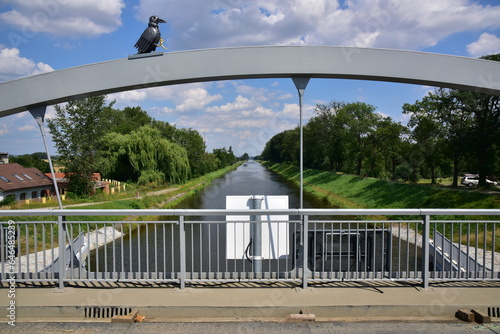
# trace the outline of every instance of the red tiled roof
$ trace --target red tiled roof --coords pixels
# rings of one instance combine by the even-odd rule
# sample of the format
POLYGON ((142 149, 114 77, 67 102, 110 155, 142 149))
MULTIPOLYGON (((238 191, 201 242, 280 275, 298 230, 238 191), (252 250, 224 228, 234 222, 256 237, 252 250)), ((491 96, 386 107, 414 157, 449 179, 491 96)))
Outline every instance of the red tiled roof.
POLYGON ((16 163, 10 163, 8 164, 0 164, 0 190, 4 192, 17 189, 29 188, 43 186, 52 186, 52 182, 51 179, 46 177, 41 171, 36 168, 26 168, 16 163))

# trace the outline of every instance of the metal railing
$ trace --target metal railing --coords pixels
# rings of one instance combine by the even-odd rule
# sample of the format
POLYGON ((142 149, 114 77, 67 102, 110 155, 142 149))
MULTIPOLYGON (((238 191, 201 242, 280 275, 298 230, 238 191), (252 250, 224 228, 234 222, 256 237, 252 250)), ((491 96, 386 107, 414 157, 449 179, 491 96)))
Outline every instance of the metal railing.
POLYGON ((388 209, 375 210, 331 209, 232 210, 6 210, 0 211, 2 227, 0 231, 0 273, 2 282, 14 278, 19 282, 54 282, 62 288, 66 282, 89 281, 137 282, 141 281, 174 282, 184 288, 188 282, 213 281, 294 281, 306 288, 309 282, 345 280, 385 280, 420 281, 425 288, 432 280, 500 280, 500 219, 500 209, 482 210, 388 209), (260 224, 262 236, 258 247, 251 237, 256 224, 260 224), (289 217, 280 221, 273 220, 272 216, 289 217))

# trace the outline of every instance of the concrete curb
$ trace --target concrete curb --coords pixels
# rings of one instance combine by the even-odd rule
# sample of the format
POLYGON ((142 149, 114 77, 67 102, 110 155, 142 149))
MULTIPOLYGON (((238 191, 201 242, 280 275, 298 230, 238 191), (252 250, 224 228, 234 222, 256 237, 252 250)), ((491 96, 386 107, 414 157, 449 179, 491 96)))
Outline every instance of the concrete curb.
MULTIPOLYGON (((130 306, 138 310, 141 315, 145 316, 147 322, 166 322, 227 321, 231 322, 246 321, 268 321, 272 322, 279 321, 292 314, 298 313, 299 309, 294 306, 262 307, 232 307, 188 306, 179 307, 175 306, 164 306, 144 307, 130 306)), ((365 306, 329 306, 307 307, 315 315, 318 322, 335 320, 340 321, 367 321, 368 319, 380 321, 397 321, 408 320, 425 322, 432 321, 453 321, 457 320, 454 316, 459 307, 458 305, 445 305, 439 314, 432 313, 433 309, 428 305, 415 305, 408 307, 403 307, 391 305, 369 305, 365 306)), ((92 322, 111 322, 111 317, 85 317, 85 307, 77 306, 60 306, 30 307, 17 307, 16 318, 23 322, 85 321, 92 322)), ((468 309, 483 308, 482 305, 459 306, 468 309)))

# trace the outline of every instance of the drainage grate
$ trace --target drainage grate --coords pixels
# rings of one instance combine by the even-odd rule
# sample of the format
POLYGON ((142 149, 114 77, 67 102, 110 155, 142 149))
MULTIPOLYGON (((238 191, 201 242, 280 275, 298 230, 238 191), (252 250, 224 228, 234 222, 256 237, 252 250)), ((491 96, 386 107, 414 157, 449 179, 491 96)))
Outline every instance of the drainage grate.
POLYGON ((488 316, 492 318, 500 318, 500 307, 488 307, 488 316))
POLYGON ((122 316, 120 315, 125 315, 129 314, 132 310, 132 308, 126 307, 85 307, 85 318, 97 318, 95 319, 102 318, 100 319, 111 318, 117 315, 122 316))

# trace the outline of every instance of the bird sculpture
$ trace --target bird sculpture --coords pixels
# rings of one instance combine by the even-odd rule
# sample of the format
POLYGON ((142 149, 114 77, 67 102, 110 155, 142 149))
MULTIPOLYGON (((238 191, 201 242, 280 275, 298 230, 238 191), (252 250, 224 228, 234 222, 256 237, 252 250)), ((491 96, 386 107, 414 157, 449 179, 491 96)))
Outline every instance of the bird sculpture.
POLYGON ((149 21, 148 28, 146 28, 139 39, 136 43, 134 47, 138 49, 138 54, 154 52, 158 46, 167 49, 163 45, 163 38, 161 38, 160 29, 159 31, 158 23, 168 23, 157 16, 150 16, 149 21))

